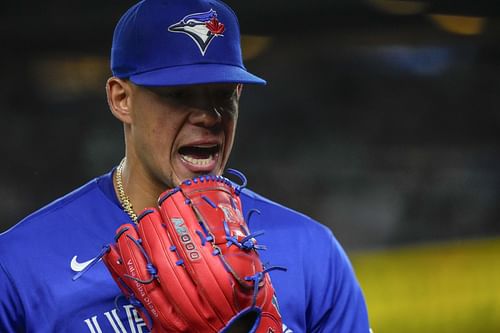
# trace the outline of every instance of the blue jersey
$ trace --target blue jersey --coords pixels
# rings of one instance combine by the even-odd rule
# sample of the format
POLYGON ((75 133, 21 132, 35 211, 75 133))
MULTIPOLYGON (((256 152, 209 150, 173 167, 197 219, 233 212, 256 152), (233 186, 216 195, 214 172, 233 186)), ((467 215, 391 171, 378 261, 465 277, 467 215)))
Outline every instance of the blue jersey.
MULTIPOLYGON (((112 172, 98 178, 31 215, 0 236, 0 333, 49 333, 60 332, 83 333, 134 333, 147 332, 146 325, 132 306, 122 299, 115 299, 121 293, 103 263, 98 263, 79 279, 72 281, 73 276, 90 260, 96 256, 104 245, 112 243, 116 229, 122 224, 131 222, 128 215, 122 210, 115 194, 112 182, 112 172)), ((244 190, 241 197, 245 215, 250 209, 258 209, 262 213, 251 216, 250 227, 253 231, 264 230, 265 234, 259 237, 259 243, 267 245, 268 250, 260 252, 263 261, 288 268, 288 272, 274 271, 270 273, 276 292, 286 332, 369 333, 369 327, 364 299, 348 259, 329 229, 303 215, 268 200, 248 190, 244 190)))

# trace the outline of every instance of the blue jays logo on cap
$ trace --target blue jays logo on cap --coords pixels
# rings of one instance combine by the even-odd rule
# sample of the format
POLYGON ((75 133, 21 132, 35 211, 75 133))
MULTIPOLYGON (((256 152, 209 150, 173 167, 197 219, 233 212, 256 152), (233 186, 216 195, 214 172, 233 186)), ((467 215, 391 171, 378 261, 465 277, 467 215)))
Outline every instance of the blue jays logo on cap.
POLYGON ((235 13, 220 0, 142 0, 130 8, 120 19, 114 31, 111 53, 111 67, 114 76, 128 79, 136 85, 147 86, 171 86, 216 83, 232 83, 265 84, 264 80, 248 72, 244 66, 241 51, 239 25, 235 13))
POLYGON ((223 37, 223 33, 225 30, 225 26, 217 18, 217 12, 210 8, 210 11, 201 13, 196 13, 185 16, 182 20, 168 27, 169 32, 183 33, 191 37, 198 47, 202 55, 204 56, 207 49, 210 44, 215 37, 223 37))

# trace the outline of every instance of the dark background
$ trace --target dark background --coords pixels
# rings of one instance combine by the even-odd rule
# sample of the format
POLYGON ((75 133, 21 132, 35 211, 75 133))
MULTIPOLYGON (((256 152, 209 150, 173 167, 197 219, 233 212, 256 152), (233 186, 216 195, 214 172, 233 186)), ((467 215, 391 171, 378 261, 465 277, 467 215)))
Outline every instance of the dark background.
MULTIPOLYGON (((245 42, 244 49, 248 69, 268 80, 267 87, 246 87, 242 98, 239 130, 230 165, 247 174, 251 188, 273 199, 309 215, 330 226, 347 249, 372 248, 427 241, 491 237, 500 235, 500 96, 500 12, 494 2, 470 1, 323 0, 317 1, 228 1, 239 15, 245 42)), ((0 230, 4 230, 31 212, 94 177, 110 170, 123 157, 122 128, 108 110, 104 92, 105 81, 110 74, 108 60, 113 28, 120 16, 134 1, 100 1, 78 2, 57 1, 45 2, 23 1, 3 3, 0 13, 0 107, 2 118, 0 148, 5 161, 0 165, 0 230)))

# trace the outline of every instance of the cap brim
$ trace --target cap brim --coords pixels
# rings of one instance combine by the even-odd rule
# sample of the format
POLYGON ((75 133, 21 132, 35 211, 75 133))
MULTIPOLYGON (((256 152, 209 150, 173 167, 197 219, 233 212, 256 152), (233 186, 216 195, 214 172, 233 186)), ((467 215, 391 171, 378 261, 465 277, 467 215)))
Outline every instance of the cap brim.
POLYGON ((241 67, 222 64, 191 64, 193 65, 179 66, 159 69, 133 75, 129 77, 130 81, 138 85, 147 86, 171 86, 201 84, 216 83, 239 83, 265 85, 266 81, 248 72, 241 67))

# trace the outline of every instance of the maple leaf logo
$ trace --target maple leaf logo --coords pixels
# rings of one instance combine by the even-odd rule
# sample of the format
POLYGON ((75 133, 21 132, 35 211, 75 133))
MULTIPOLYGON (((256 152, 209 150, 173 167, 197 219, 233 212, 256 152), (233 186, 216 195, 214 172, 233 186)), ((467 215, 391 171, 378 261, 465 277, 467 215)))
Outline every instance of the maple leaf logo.
POLYGON ((225 30, 224 24, 220 23, 216 17, 213 17, 210 21, 206 23, 206 26, 212 34, 213 34, 217 36, 223 35, 222 34, 225 30))

